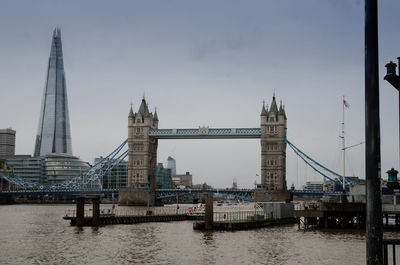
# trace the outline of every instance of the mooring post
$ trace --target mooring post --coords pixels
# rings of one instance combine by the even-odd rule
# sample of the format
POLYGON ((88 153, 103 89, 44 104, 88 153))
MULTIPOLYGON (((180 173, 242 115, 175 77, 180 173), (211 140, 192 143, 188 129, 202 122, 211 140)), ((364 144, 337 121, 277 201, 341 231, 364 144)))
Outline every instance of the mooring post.
POLYGON ((84 210, 85 198, 83 197, 77 197, 76 202, 76 224, 78 227, 82 227, 84 224, 84 210))
POLYGON ((380 147, 380 126, 379 91, 379 71, 378 48, 378 7, 377 0, 365 0, 365 72, 365 136, 366 188, 366 251, 367 265, 379 265, 383 264, 382 238, 383 234, 382 205, 381 194, 381 171, 380 166, 381 162, 380 147))
POLYGON ((92 212, 92 225, 95 226, 99 226, 100 224, 100 198, 98 197, 96 197, 92 199, 92 205, 93 203, 92 212))
POLYGON ((208 230, 212 230, 213 228, 213 194, 205 194, 205 229, 208 230))

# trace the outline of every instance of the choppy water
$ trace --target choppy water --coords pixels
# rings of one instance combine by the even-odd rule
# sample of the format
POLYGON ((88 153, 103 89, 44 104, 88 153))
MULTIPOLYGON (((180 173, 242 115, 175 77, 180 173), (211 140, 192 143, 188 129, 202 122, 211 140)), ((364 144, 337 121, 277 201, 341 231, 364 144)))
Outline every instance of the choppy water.
POLYGON ((363 233, 354 233, 310 231, 306 232, 298 230, 296 225, 265 228, 248 231, 222 232, 201 232, 192 230, 192 222, 149 223, 126 225, 113 225, 96 228, 88 227, 81 229, 70 226, 68 222, 62 219, 66 209, 72 209, 72 205, 14 205, 10 206, 0 206, 0 264, 157 264, 365 264, 365 237, 363 233))

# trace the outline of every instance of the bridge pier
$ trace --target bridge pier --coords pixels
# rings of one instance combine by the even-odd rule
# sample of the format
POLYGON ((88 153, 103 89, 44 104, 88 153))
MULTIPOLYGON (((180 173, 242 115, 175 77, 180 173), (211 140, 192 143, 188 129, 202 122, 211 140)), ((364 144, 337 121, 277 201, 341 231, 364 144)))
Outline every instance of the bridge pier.
POLYGON ((118 201, 118 205, 123 206, 155 206, 156 202, 156 197, 155 190, 150 188, 120 188, 119 193, 118 201))
POLYGON ((84 225, 84 210, 85 198, 83 197, 77 197, 76 200, 76 226, 81 227, 85 226, 84 225))
POLYGON ((261 190, 255 190, 254 193, 254 198, 256 202, 290 202, 292 197, 289 190, 271 190, 263 189, 261 190))

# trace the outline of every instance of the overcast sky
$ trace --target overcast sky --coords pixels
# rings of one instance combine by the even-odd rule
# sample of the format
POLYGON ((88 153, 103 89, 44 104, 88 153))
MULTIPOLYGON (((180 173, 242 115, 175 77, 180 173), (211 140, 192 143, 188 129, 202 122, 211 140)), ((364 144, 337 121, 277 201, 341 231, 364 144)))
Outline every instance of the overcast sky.
MULTIPOLYGON (((196 128, 203 124, 212 127, 259 127, 262 102, 270 103, 275 88, 277 99, 285 103, 288 120, 288 139, 312 157, 334 170, 341 172, 340 129, 343 94, 351 106, 346 112, 347 145, 356 144, 364 140, 364 0, 199 1, 33 1, 1 1, 0 6, 0 128, 11 127, 17 131, 16 150, 17 154, 33 154, 53 29, 57 26, 61 27, 71 126, 73 154, 92 164, 94 157, 108 154, 127 137, 127 118, 131 101, 136 111, 144 93, 152 110, 157 107, 159 118, 159 128, 196 128)), ((177 160, 177 173, 192 172, 195 183, 207 183, 217 187, 231 186, 233 178, 237 178, 239 187, 252 187, 255 180, 260 181, 260 140, 159 140, 158 161, 164 163, 169 155, 177 160)), ((382 164, 382 171, 399 167, 398 92, 383 79, 386 71, 384 65, 400 55, 399 13, 400 1, 396 0, 379 1, 379 39, 382 164)), ((300 187, 306 180, 323 180, 303 164, 288 147, 287 152, 287 183, 300 187)), ((347 174, 364 177, 364 144, 347 151, 347 174)))

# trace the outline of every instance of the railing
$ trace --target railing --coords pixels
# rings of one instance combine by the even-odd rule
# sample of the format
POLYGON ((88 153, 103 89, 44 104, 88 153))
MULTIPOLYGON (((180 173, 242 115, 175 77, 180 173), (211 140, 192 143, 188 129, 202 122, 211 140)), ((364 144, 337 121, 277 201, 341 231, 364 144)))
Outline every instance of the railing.
POLYGON ((388 245, 392 245, 392 262, 391 264, 395 265, 396 263, 396 245, 400 245, 400 239, 383 239, 382 244, 383 242, 383 251, 384 261, 384 265, 388 265, 389 264, 389 260, 388 255, 389 257, 388 249, 388 245))
POLYGON ((257 221, 264 220, 266 219, 264 213, 264 211, 256 210, 251 210, 247 211, 237 211, 231 212, 233 211, 214 212, 213 215, 213 220, 216 222, 230 222, 230 223, 234 222, 238 222, 257 221))
MULTIPOLYGON (((174 207, 169 207, 149 208, 121 209, 100 209, 100 215, 107 216, 107 215, 120 216, 143 216, 154 215, 158 216, 177 215, 204 215, 204 209, 195 209, 191 207, 185 207, 183 206, 178 208, 174 207)), ((65 217, 76 217, 76 209, 70 210, 65 211, 65 217)), ((90 209, 84 211, 84 217, 92 217, 92 209, 88 208, 90 209)))

